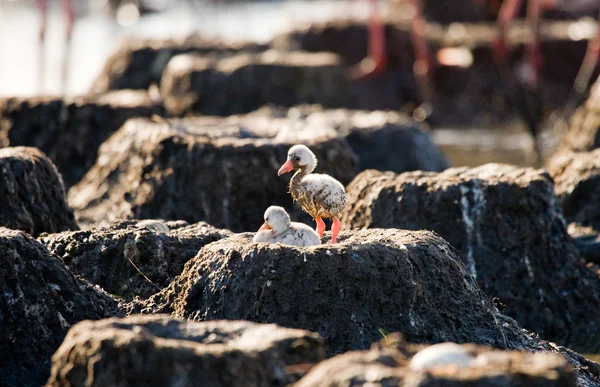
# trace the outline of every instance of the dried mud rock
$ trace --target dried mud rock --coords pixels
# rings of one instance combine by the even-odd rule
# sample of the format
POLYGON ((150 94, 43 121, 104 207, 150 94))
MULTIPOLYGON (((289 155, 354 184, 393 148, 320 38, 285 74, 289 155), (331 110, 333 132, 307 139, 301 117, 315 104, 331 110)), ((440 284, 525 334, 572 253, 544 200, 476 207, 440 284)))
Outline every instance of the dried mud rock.
POLYGON ((137 296, 146 298, 166 287, 175 276, 181 273, 186 262, 195 256, 201 247, 232 234, 228 231, 217 229, 205 223, 200 223, 168 231, 169 222, 163 223, 167 229, 167 233, 160 232, 148 222, 127 221, 89 230, 46 235, 39 239, 53 253, 61 257, 72 273, 76 274, 101 287, 108 292, 125 299, 131 299, 137 296))
POLYGON ((0 349, 0 386, 40 386, 46 381, 50 370, 50 357, 59 346, 71 325, 86 319, 99 319, 117 315, 117 304, 115 300, 86 282, 74 277, 58 257, 49 253, 46 248, 30 236, 23 232, 0 227, 0 293, 0 349))
POLYGON ((579 107, 570 120, 568 129, 562 139, 560 146, 560 150, 581 151, 589 151, 600 147, 600 80, 593 85, 588 99, 579 107))
MULTIPOLYGON (((344 19, 318 23, 311 23, 301 27, 297 27, 278 35, 272 40, 271 45, 274 49, 286 51, 331 52, 338 54, 346 65, 356 65, 366 57, 368 46, 368 24, 362 21, 344 19)), ((406 70, 410 69, 414 60, 413 51, 408 33, 402 31, 391 23, 385 23, 384 28, 388 64, 391 69, 400 67, 406 70)))
POLYGON ((220 42, 208 41, 195 35, 191 35, 183 38, 173 39, 149 39, 129 38, 121 43, 109 57, 101 73, 94 82, 90 90, 91 95, 101 94, 110 90, 131 89, 142 89, 146 90, 153 84, 159 84, 163 71, 171 58, 177 55, 187 53, 195 53, 219 57, 226 56, 241 52, 260 52, 268 49, 266 45, 238 42, 220 42))
POLYGON ((219 387, 238 386, 286 386, 298 379, 291 368, 321 361, 325 356, 323 341, 317 334, 306 331, 240 321, 187 322, 163 316, 136 316, 123 319, 110 319, 97 322, 83 322, 71 328, 64 342, 53 357, 52 374, 48 382, 49 387, 68 386, 113 386, 118 387, 146 385, 169 386, 193 386, 202 385, 219 387))
MULTIPOLYGON (((262 223, 265 209, 272 205, 280 205, 287 209, 293 219, 310 221, 310 217, 294 204, 288 192, 289 177, 277 177, 277 170, 286 159, 288 148, 294 144, 278 142, 274 139, 239 133, 229 133, 224 138, 221 126, 178 134, 179 129, 143 120, 132 120, 101 146, 97 163, 78 185, 69 190, 69 202, 73 207, 79 220, 86 222, 111 221, 129 218, 144 219, 180 219, 190 222, 205 221, 216 227, 237 231, 256 231, 262 223)), ((317 136, 306 143, 318 157, 320 164, 316 171, 330 174, 346 184, 356 175, 356 157, 343 138, 317 136)))
POLYGON ((475 277, 483 291, 491 297, 498 297, 506 306, 503 312, 514 318, 524 327, 538 333, 544 338, 578 350, 594 352, 600 348, 600 280, 585 265, 568 235, 559 202, 554 193, 552 179, 542 170, 524 169, 506 165, 489 164, 474 169, 458 168, 449 169, 439 174, 426 172, 409 172, 398 175, 373 171, 362 172, 347 188, 349 204, 341 220, 346 228, 387 228, 392 227, 413 230, 427 229, 435 231, 456 248, 469 273, 475 277))
POLYGON ((190 133, 207 135, 213 138, 232 136, 250 138, 271 137, 278 141, 288 143, 302 143, 321 136, 342 136, 357 156, 359 170, 370 169, 387 170, 399 173, 414 170, 441 171, 449 167, 446 157, 436 148, 428 134, 416 122, 405 115, 388 111, 370 111, 343 109, 324 109, 317 105, 302 105, 291 108, 264 107, 251 113, 226 117, 190 117, 183 119, 169 119, 172 125, 190 133))
POLYGON ((173 115, 183 115, 193 113, 224 116, 250 112, 268 104, 274 104, 280 106, 292 106, 305 103, 319 104, 325 107, 354 107, 353 94, 350 82, 338 57, 331 53, 281 52, 271 50, 260 54, 243 54, 222 59, 207 58, 199 55, 185 55, 174 57, 165 69, 161 82, 161 93, 167 112, 173 115))
POLYGON ((574 222, 583 226, 589 226, 600 231, 600 148, 590 152, 563 152, 552 157, 548 164, 548 171, 554 180, 556 194, 560 201, 567 222, 574 222))
POLYGON ((358 157, 359 170, 368 169, 388 170, 400 173, 414 170, 441 171, 449 167, 444 155, 436 148, 428 134, 416 122, 405 115, 388 111, 370 111, 343 109, 324 109, 317 105, 301 105, 289 109, 273 107, 264 107, 248 114, 230 116, 226 118, 202 116, 168 120, 176 127, 180 127, 181 131, 211 136, 212 138, 234 136, 245 138, 271 137, 278 141, 288 143, 302 143, 321 136, 342 136, 358 157))
MULTIPOLYGON (((434 348, 422 346, 401 344, 397 346, 385 346, 362 352, 349 352, 324 361, 313 368, 294 387, 338 387, 354 385, 367 385, 377 387, 394 387, 473 386, 524 387, 535 386, 544 387, 548 386, 573 387, 578 386, 576 373, 565 357, 555 353, 529 353, 517 351, 497 351, 484 346, 466 345, 460 346, 471 359, 469 365, 465 367, 454 365, 439 365, 427 371, 414 370, 411 366, 411 361, 419 350, 434 348)), ((586 379, 590 382, 597 380, 589 375, 586 379)))
POLYGON ((568 229, 569 233, 573 239, 574 243, 580 254, 586 261, 600 264, 600 232, 590 227, 582 226, 576 223, 570 223, 568 229))
POLYGON ((123 90, 92 98, 80 98, 70 101, 54 98, 16 98, 0 99, 0 146, 32 146, 41 149, 55 164, 63 176, 66 186, 70 187, 78 181, 94 163, 99 146, 129 118, 141 116, 149 116, 154 113, 161 113, 161 108, 155 106, 146 92, 138 92, 123 90))
POLYGON ((330 354, 359 349, 366 349, 385 332, 403 332, 410 342, 476 342, 502 348, 524 348, 540 341, 517 326, 515 321, 499 313, 459 262, 456 253, 448 243, 432 232, 388 229, 341 231, 338 244, 304 248, 267 244, 251 244, 252 234, 239 234, 205 246, 185 267, 183 272, 164 290, 145 301, 134 301, 128 307, 129 312, 156 313, 171 313, 175 316, 197 320, 239 319, 271 323, 318 332, 325 340, 330 354))
POLYGON ((39 149, 27 147, 0 148, 0 226, 21 230, 35 236, 43 232, 58 232, 66 230, 75 230, 79 228, 75 221, 73 213, 66 203, 65 190, 61 177, 53 163, 39 149))

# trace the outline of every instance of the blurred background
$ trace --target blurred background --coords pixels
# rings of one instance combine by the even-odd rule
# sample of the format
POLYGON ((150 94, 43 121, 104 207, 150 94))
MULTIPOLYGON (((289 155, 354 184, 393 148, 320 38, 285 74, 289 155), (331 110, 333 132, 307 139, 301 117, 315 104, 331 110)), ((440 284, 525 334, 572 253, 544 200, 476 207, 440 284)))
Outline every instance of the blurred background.
MULTIPOLYGON (((333 18, 347 16, 350 9, 358 18, 361 14, 366 17, 367 6, 358 2, 350 6, 339 1, 262 1, 258 2, 234 1, 175 0, 72 0, 74 20, 70 52, 68 58, 70 71, 66 81, 66 95, 85 94, 102 69, 105 61, 120 41, 129 37, 156 38, 168 38, 197 32, 208 38, 225 38, 266 42, 278 33, 297 22, 321 21, 333 18)), ((40 52, 39 33, 42 21, 42 15, 36 0, 0 0, 0 92, 0 96, 19 96, 34 95, 39 92, 40 52)), ((63 0, 47 0, 47 25, 44 52, 47 58, 43 68, 47 75, 41 91, 47 94, 58 94, 62 93, 61 68, 66 42, 65 30, 67 19, 63 0)))
MULTIPOLYGON (((408 114, 432 131, 432 138, 454 165, 478 165, 492 160, 520 165, 541 165, 545 157, 554 151, 575 109, 585 100, 590 86, 597 77, 599 44, 597 26, 600 4, 599 0, 352 0, 324 1, 138 0, 0 0, 0 97, 51 95, 71 97, 100 94, 113 89, 137 89, 127 82, 117 87, 113 77, 122 45, 147 38, 145 46, 168 46, 164 39, 181 38, 187 53, 208 42, 239 42, 265 45, 259 51, 267 49, 333 52, 340 56, 352 85, 356 103, 335 106, 373 110, 393 110, 408 114), (203 39, 204 44, 188 43, 193 38, 203 39), (109 77, 111 85, 97 86, 109 77)), ((134 66, 123 72, 143 71, 134 66)), ((159 86, 158 79, 148 90, 159 86)), ((148 63, 154 70, 158 62, 148 63)))

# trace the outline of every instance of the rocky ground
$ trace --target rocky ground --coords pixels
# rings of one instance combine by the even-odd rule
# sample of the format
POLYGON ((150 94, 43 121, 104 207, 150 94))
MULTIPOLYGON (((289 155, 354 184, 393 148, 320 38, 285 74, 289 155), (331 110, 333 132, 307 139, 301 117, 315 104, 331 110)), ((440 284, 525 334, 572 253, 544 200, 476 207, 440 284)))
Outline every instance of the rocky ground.
POLYGON ((554 177, 556 193, 561 203, 564 215, 567 221, 574 222, 583 226, 589 226, 596 230, 600 230, 600 212, 594 204, 600 189, 600 148, 589 152, 570 152, 557 154, 548 163, 549 173, 554 177))
POLYGON ((242 54, 216 59, 196 54, 177 55, 170 60, 162 75, 160 89, 168 113, 175 116, 192 114, 219 115, 224 116, 250 112, 268 104, 276 104, 280 106, 293 106, 304 103, 315 104, 331 108, 348 107, 353 108, 358 106, 349 80, 339 57, 331 53, 321 53, 287 52, 271 50, 262 53, 252 54, 242 54))
POLYGON ((126 221, 112 224, 108 227, 81 231, 45 234, 39 239, 48 249, 52 253, 60 257, 73 273, 101 287, 112 294, 124 299, 132 299, 136 297, 146 298, 167 286, 173 278, 181 272, 185 263, 196 255, 199 249, 205 245, 231 235, 230 231, 217 229, 203 222, 187 226, 184 222, 165 222, 166 230, 158 230, 146 221, 126 221))
POLYGON ((459 385, 482 386, 577 386, 576 377, 565 359, 555 354, 545 353, 526 353, 518 351, 496 351, 484 346, 465 345, 453 347, 452 358, 448 358, 447 344, 440 344, 432 346, 412 345, 388 337, 368 351, 349 352, 324 361, 309 372, 297 385, 298 387, 359 385, 384 386, 450 386, 459 385))
POLYGON ((75 230, 79 228, 75 220, 73 212, 66 202, 64 185, 60 174, 55 166, 49 158, 37 148, 27 147, 0 148, 0 170, 2 178, 2 185, 0 185, 0 195, 2 199, 0 205, 0 225, 14 229, 25 231, 34 236, 38 235, 43 232, 58 232, 68 230, 75 230))
MULTIPOLYGON (((315 25, 280 35, 269 44, 208 42, 197 37, 165 41, 130 40, 114 53, 88 95, 68 100, 57 98, 8 98, 0 101, 0 329, 0 386, 192 386, 202 384, 218 386, 600 386, 600 365, 576 352, 600 354, 600 256, 599 163, 594 116, 600 95, 598 83, 573 118, 558 150, 542 170, 497 164, 452 168, 425 126, 400 107, 419 102, 412 72, 412 53, 407 28, 387 23, 390 68, 379 78, 358 81, 348 76, 366 53, 366 25, 346 22, 315 25), (283 205, 295 221, 314 223, 288 195, 289 175, 277 176, 291 145, 308 144, 318 159, 316 172, 330 174, 346 186, 348 204, 341 215, 343 228, 334 246, 327 231, 320 246, 299 247, 251 242, 268 205, 283 205)), ((504 89, 498 86, 488 46, 472 41, 475 62, 470 70, 446 69, 436 74, 437 118, 446 123, 505 122, 504 89)), ((573 72, 572 64, 543 87, 557 107, 573 72)), ((435 48, 442 44, 449 29, 428 30, 428 39, 435 48)), ((548 55, 567 56, 553 40, 542 47, 548 55)), ((426 1, 426 14, 443 24, 447 21, 426 1)), ((463 14, 465 20, 494 17, 493 11, 486 15, 463 14)), ((568 47, 578 53, 582 47, 579 43, 568 47)))
POLYGON ((426 229, 435 231, 457 249, 466 268, 487 294, 505 305, 503 312, 514 318, 525 327, 539 333, 542 337, 583 351, 594 352, 600 349, 600 327, 597 323, 598 318, 589 314, 600 305, 600 283, 596 274, 588 269, 573 244, 549 175, 545 171, 519 168, 503 165, 488 164, 474 169, 452 168, 439 173, 417 171, 398 175, 388 172, 366 171, 357 176, 347 188, 350 204, 342 220, 347 228, 394 228, 414 230, 426 229), (589 307, 579 308, 589 302, 589 307))
MULTIPOLYGON (((217 227, 238 231, 258 230, 263 221, 263 213, 269 205, 292 205, 287 189, 289 178, 277 178, 277 171, 286 158, 290 145, 270 138, 234 135, 213 139, 209 136, 178 133, 176 128, 142 119, 137 119, 129 122, 100 147, 98 161, 80 182, 69 191, 69 200, 76 212, 79 220, 87 223, 132 218, 156 218, 170 220, 182 219, 189 222, 206 221, 217 227)), ((319 171, 331 174, 345 183, 349 182, 356 173, 356 158, 349 145, 339 136, 316 136, 306 143, 315 153, 324 167, 319 171)), ((209 131, 220 129, 215 124, 209 131)))
POLYGON ((120 315, 116 300, 99 287, 73 275, 60 258, 52 254, 40 243, 24 232, 1 227, 0 232, 0 255, 3 261, 0 272, 2 295, 0 303, 0 325, 2 353, 0 354, 1 360, 0 384, 10 386, 27 386, 42 385, 49 375, 50 357, 56 350, 72 325, 86 319, 100 319, 120 315))
POLYGON ((294 217, 310 221, 293 203, 287 191, 289 176, 277 177, 277 171, 286 158, 287 151, 294 143, 301 142, 310 147, 320 161, 316 172, 330 174, 345 184, 350 182, 359 170, 370 166, 402 172, 415 169, 439 171, 448 166, 447 161, 415 123, 404 116, 393 113, 344 110, 326 110, 308 107, 301 107, 287 112, 265 110, 241 116, 174 119, 159 123, 140 119, 130 121, 101 146, 97 162, 76 186, 69 191, 69 201, 80 223, 88 223, 127 218, 155 218, 193 222, 205 221, 215 226, 236 231, 255 231, 261 224, 263 211, 270 205, 283 205, 290 208, 294 217), (372 149, 377 145, 382 149, 394 147, 397 156, 385 157, 372 149), (394 143, 402 143, 398 149, 394 143))
POLYGON ((148 117, 162 112, 162 107, 154 104, 146 92, 126 90, 111 92, 95 97, 84 97, 69 101, 50 97, 26 99, 22 98, 12 98, 0 99, 0 146, 29 146, 39 148, 52 160, 62 174, 67 189, 80 180, 96 159, 99 146, 132 117, 148 117))
POLYGON ((600 123, 600 105, 599 101, 600 95, 600 83, 596 83, 592 88, 590 92, 590 96, 586 102, 581 106, 577 110, 573 116, 567 132, 561 142, 560 150, 569 151, 582 152, 594 150, 600 146, 600 137, 599 133, 600 123))
POLYGON ((201 54, 216 58, 226 57, 240 52, 251 53, 257 53, 267 50, 269 46, 252 43, 242 43, 214 42, 214 40, 207 40, 195 35, 186 37, 164 40, 138 39, 128 39, 124 41, 114 51, 107 61, 102 71, 90 89, 90 94, 104 94, 110 90, 121 90, 125 89, 146 90, 153 84, 160 84, 163 72, 171 59, 177 55, 186 54, 201 54))
POLYGON ((52 373, 48 382, 48 386, 96 386, 173 385, 188 386, 200 384, 215 386, 286 386, 298 379, 298 373, 289 371, 293 366, 318 363, 326 358, 323 341, 317 334, 302 330, 279 327, 273 324, 258 324, 245 321, 216 321, 193 323, 158 315, 103 320, 98 322, 82 322, 73 327, 52 359, 52 373))

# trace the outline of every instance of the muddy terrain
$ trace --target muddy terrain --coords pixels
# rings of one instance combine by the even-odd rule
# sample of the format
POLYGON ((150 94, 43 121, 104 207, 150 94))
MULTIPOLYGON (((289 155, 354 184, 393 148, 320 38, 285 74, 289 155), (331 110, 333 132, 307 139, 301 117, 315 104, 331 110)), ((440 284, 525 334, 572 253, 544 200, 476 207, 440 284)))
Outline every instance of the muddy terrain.
MULTIPOLYGON (((511 386, 600 386, 600 364, 585 357, 600 353, 600 152, 598 145, 600 81, 570 119, 564 133, 554 132, 557 149, 544 147, 544 160, 531 159, 538 133, 527 131, 492 51, 494 7, 475 13, 467 0, 440 14, 449 1, 424 1, 424 13, 430 20, 424 41, 434 51, 447 46, 469 48, 473 62, 467 67, 438 65, 431 80, 431 100, 424 99, 416 70, 409 22, 384 20, 388 66, 380 73, 357 79, 357 66, 367 54, 368 24, 359 21, 339 20, 294 27, 266 43, 217 41, 195 36, 162 40, 131 38, 115 49, 87 95, 65 98, 45 96, 0 98, 0 368, 1 386, 298 386, 511 386), (340 206, 341 231, 338 236, 329 218, 320 245, 309 247, 252 242, 256 231, 277 232, 265 211, 271 205, 283 206, 293 220, 314 227, 316 215, 303 209, 344 203, 330 177, 345 187, 347 203, 340 206), (280 169, 285 164, 316 174, 299 182, 280 169), (301 157, 287 151, 295 144, 307 145, 317 159, 301 157), (463 37, 449 20, 488 23, 464 25, 463 37), (499 154, 512 164, 489 163, 499 154), (302 193, 295 202, 289 191, 302 193), (506 150, 522 152, 514 159, 506 150)), ((568 41, 554 23, 544 31, 540 48, 547 64, 540 73, 543 119, 564 108, 587 42, 568 41)), ((515 68, 526 58, 525 38, 517 34, 509 60, 515 68)), ((565 19, 559 11, 550 17, 565 19)))

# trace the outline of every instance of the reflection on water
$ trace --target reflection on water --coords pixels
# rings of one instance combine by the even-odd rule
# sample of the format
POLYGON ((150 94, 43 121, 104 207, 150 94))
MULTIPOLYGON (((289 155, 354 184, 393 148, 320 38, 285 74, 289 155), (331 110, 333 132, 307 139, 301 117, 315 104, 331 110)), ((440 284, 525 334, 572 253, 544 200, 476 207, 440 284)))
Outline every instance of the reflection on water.
MULTIPOLYGON (((84 6, 85 0, 74 0, 78 14, 73 34, 70 72, 67 84, 67 93, 71 95, 84 93, 101 69, 106 58, 121 39, 130 36, 164 38, 199 32, 208 36, 232 39, 264 41, 293 24, 309 21, 321 21, 338 17, 361 17, 366 15, 366 1, 287 1, 212 5, 208 2, 196 1, 171 0, 172 6, 166 8, 164 12, 145 15, 135 25, 123 26, 108 12, 101 13, 84 6)), ((40 18, 32 1, 0 0, 0 83, 0 96, 21 95, 31 95, 37 92, 38 66, 38 35, 40 18)), ((46 54, 46 78, 43 92, 50 94, 60 93, 61 88, 61 68, 64 43, 64 19, 57 1, 50 0, 51 5, 49 11, 46 54)))

